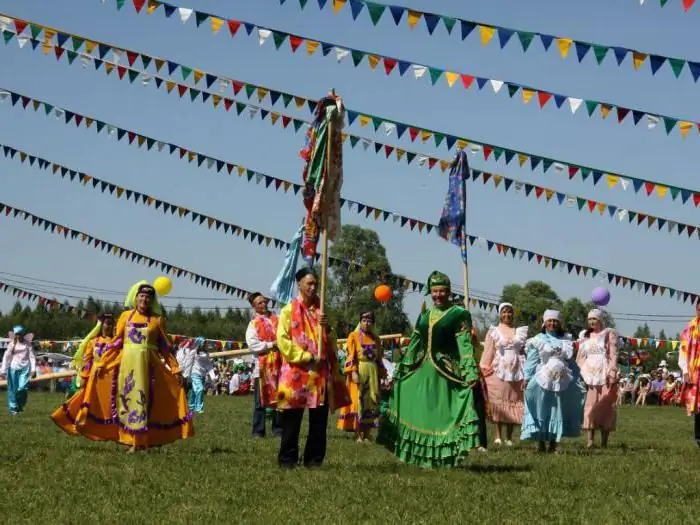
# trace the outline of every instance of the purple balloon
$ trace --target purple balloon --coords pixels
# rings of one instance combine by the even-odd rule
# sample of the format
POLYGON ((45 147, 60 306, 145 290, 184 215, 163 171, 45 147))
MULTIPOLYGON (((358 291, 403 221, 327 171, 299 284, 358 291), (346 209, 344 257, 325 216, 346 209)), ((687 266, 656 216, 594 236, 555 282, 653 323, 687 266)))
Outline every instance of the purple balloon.
POLYGON ((598 287, 593 290, 592 295, 592 301, 595 305, 600 306, 605 306, 609 303, 610 299, 610 294, 609 290, 603 287, 598 287))

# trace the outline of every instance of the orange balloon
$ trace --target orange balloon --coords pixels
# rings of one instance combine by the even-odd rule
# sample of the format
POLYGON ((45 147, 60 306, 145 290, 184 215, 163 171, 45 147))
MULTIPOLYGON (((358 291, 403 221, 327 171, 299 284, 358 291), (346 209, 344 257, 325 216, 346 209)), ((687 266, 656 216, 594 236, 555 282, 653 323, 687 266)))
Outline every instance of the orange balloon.
POLYGON ((391 299, 392 295, 392 291, 390 287, 386 285, 382 284, 375 288, 374 295, 376 300, 382 303, 386 303, 391 299))

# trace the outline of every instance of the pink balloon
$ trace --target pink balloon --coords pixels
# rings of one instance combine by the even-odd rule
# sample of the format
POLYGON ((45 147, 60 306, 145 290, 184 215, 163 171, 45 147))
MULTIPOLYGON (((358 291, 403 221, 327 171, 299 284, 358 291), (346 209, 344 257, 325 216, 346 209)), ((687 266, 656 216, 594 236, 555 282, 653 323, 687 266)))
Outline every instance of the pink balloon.
POLYGON ((592 301, 595 305, 600 306, 605 306, 609 303, 610 299, 610 294, 609 290, 603 287, 598 287, 593 290, 592 295, 592 301))

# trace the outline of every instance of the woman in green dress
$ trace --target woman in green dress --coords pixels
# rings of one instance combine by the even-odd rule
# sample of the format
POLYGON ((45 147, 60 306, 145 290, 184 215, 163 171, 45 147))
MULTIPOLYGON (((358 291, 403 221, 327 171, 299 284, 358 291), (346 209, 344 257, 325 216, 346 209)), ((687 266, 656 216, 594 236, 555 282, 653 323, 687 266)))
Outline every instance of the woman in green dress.
POLYGON ((479 418, 476 410, 472 387, 479 383, 479 373, 471 342, 471 315, 464 307, 450 304, 451 287, 449 277, 439 272, 433 272, 428 279, 428 288, 434 305, 420 314, 406 351, 394 370, 392 391, 383 409, 383 418, 377 441, 387 447, 403 462, 425 468, 454 467, 466 456, 469 450, 478 447, 479 418))

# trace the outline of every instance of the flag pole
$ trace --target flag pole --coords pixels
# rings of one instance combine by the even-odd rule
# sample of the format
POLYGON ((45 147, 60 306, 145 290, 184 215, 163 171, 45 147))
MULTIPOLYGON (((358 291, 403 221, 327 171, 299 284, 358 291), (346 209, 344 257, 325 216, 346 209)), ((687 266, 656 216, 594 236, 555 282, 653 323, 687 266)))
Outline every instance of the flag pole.
MULTIPOLYGON (((321 264, 320 291, 319 295, 321 312, 325 313, 328 264, 328 217, 324 213, 321 235, 321 264)), ((328 121, 327 136, 327 141, 325 165, 325 178, 329 176, 331 168, 331 154, 333 139, 333 116, 328 121)), ((323 355, 323 341, 324 329, 319 329, 318 352, 318 356, 320 361, 323 355)), ((333 89, 330 94, 335 96, 335 90, 333 89)))

